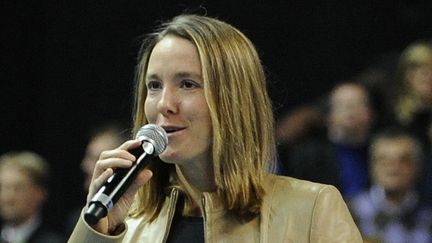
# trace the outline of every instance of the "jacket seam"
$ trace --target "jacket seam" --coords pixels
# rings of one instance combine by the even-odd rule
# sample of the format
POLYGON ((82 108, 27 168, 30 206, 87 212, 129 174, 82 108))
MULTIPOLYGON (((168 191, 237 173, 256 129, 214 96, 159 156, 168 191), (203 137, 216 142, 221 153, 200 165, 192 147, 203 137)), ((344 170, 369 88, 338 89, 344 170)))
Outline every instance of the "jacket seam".
POLYGON ((320 189, 316 195, 313 206, 313 208, 310 221, 311 223, 309 231, 309 240, 311 243, 313 235, 312 233, 314 226, 315 222, 314 222, 316 211, 316 207, 318 203, 319 198, 321 194, 321 192, 326 188, 325 186, 321 188, 320 189))
POLYGON ((266 215, 262 214, 261 219, 262 220, 261 225, 261 229, 262 231, 260 235, 260 242, 263 243, 267 243, 267 239, 269 224, 270 224, 269 220, 270 220, 271 209, 271 205, 273 205, 273 202, 276 188, 280 185, 278 185, 279 180, 278 180, 273 177, 270 176, 268 177, 272 179, 267 180, 271 182, 269 184, 271 190, 267 191, 265 196, 268 196, 268 200, 267 202, 263 201, 262 207, 261 209, 263 213, 264 211, 266 215), (265 206, 265 211, 264 209, 265 206), (265 220, 266 222, 263 221, 265 220))

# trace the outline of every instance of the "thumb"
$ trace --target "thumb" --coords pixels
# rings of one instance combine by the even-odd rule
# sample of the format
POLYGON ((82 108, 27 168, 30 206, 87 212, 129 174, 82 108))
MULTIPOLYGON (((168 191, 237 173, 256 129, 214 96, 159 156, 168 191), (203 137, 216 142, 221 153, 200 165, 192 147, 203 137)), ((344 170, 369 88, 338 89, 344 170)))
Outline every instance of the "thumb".
POLYGON ((145 169, 139 173, 137 177, 134 181, 130 186, 126 192, 129 194, 134 195, 138 189, 148 182, 151 178, 153 175, 152 171, 148 170, 149 169, 145 169))

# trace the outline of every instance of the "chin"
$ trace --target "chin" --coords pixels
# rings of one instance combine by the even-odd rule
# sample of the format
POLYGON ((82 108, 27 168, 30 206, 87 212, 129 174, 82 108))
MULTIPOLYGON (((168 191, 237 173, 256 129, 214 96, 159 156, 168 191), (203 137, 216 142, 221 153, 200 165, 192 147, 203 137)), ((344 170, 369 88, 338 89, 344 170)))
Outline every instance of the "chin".
POLYGON ((164 151, 159 157, 163 162, 171 164, 176 164, 177 160, 178 162, 177 154, 171 151, 164 151))

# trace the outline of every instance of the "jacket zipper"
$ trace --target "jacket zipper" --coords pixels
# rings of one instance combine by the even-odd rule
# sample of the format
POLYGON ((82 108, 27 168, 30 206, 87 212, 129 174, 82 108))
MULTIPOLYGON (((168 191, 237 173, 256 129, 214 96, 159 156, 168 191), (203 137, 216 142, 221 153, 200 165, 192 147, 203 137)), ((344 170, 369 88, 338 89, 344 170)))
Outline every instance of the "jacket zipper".
POLYGON ((210 242, 206 239, 208 239, 208 233, 206 229, 207 227, 206 228, 207 222, 207 213, 205 197, 203 194, 202 199, 202 207, 204 212, 203 213, 203 219, 204 235, 204 242, 210 242))
POLYGON ((168 209, 168 217, 165 234, 163 240, 164 243, 166 242, 169 234, 173 219, 176 210, 176 206, 178 197, 178 191, 177 189, 173 189, 171 193, 170 201, 168 209))

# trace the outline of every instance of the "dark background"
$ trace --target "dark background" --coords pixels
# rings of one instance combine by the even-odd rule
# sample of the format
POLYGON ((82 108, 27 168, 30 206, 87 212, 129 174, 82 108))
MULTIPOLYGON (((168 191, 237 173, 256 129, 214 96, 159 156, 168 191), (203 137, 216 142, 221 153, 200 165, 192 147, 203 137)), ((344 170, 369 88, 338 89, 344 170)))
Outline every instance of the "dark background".
POLYGON ((83 154, 89 128, 104 121, 114 119, 130 122, 134 69, 137 53, 142 35, 151 31, 156 24, 183 12, 198 13, 220 18, 240 28, 257 46, 269 77, 269 91, 275 105, 276 118, 295 106, 308 102, 328 91, 335 82, 348 79, 361 71, 386 53, 397 53, 415 39, 432 37, 432 1, 404 1, 400 0, 362 1, 283 1, 279 2, 199 1, 194 2, 129 0, 125 1, 90 0, 86 1, 23 1, 3 0, 0 4, 1 31, 0 35, 1 85, 0 151, 31 149, 45 156, 53 166, 54 178, 49 217, 53 222, 63 218, 71 207, 83 204, 82 177, 79 166, 83 154))

